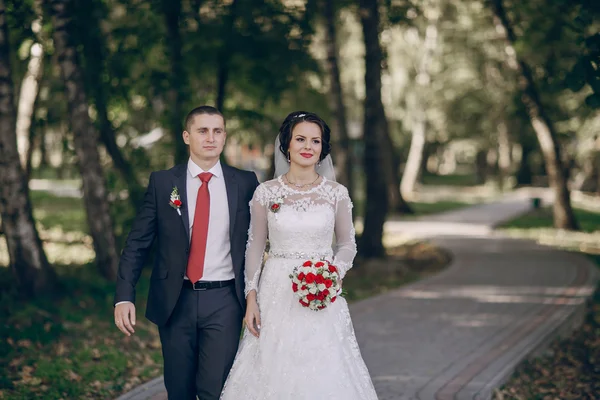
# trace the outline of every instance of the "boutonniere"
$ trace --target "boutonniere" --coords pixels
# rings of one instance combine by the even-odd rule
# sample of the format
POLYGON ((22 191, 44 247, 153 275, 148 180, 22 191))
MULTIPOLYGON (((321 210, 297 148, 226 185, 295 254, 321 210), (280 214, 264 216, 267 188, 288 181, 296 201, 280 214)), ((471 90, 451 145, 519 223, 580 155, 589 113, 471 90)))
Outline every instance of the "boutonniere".
POLYGON ((180 207, 182 206, 182 202, 180 199, 179 193, 178 192, 178 188, 175 186, 172 191, 170 197, 170 206, 176 209, 177 213, 181 216, 181 212, 180 207))
POLYGON ((283 203, 283 198, 280 197, 275 200, 276 201, 271 202, 269 208, 271 212, 276 213, 279 211, 283 203))

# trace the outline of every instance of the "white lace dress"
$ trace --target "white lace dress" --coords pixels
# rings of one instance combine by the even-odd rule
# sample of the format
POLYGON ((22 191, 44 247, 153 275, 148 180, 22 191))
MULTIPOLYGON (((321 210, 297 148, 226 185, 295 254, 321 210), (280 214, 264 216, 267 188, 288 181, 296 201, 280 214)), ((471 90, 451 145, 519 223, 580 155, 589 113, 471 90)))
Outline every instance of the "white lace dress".
POLYGON ((260 339, 245 331, 237 355, 221 396, 223 400, 366 400, 378 399, 358 346, 346 301, 341 297, 324 310, 315 311, 302 307, 292 292, 289 274, 307 258, 326 258, 338 267, 342 276, 350 269, 356 252, 355 233, 352 221, 352 205, 345 187, 335 182, 324 180, 317 186, 307 191, 295 191, 279 178, 261 184, 257 189, 251 202, 251 220, 249 240, 246 252, 246 293, 257 289, 261 318, 260 339), (267 237, 270 248, 265 266, 261 268, 267 237), (277 213, 270 210, 270 206, 281 200, 281 206, 277 213), (336 238, 335 251, 332 247, 334 233, 336 238))

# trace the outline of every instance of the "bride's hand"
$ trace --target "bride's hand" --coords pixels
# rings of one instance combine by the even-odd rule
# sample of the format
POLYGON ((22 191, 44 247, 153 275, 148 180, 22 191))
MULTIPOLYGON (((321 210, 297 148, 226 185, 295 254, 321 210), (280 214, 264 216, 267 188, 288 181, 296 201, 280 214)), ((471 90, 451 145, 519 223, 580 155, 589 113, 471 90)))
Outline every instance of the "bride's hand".
POLYGON ((258 338, 260 334, 260 313, 258 305, 255 299, 251 299, 249 295, 247 302, 247 307, 245 316, 244 320, 246 327, 254 336, 258 338))

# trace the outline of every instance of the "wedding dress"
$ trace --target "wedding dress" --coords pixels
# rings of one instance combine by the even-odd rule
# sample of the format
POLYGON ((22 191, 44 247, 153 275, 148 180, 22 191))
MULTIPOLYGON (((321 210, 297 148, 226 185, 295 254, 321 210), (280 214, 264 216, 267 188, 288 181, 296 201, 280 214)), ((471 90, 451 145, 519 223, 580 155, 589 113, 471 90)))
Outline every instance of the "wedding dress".
POLYGON ((342 296, 323 310, 313 311, 302 306, 292 292, 290 274, 296 266, 311 258, 325 258, 337 266, 342 277, 351 267, 356 252, 355 235, 352 219, 352 205, 346 187, 323 178, 322 182, 311 189, 302 191, 289 187, 280 177, 259 185, 251 202, 252 217, 246 254, 246 293, 256 289, 261 319, 260 337, 256 338, 246 330, 241 341, 237 355, 221 396, 221 400, 363 400, 378 399, 357 343, 346 300, 342 296), (261 267, 268 237, 269 249, 264 267, 261 267), (334 232, 336 237, 335 252, 332 247, 334 232))

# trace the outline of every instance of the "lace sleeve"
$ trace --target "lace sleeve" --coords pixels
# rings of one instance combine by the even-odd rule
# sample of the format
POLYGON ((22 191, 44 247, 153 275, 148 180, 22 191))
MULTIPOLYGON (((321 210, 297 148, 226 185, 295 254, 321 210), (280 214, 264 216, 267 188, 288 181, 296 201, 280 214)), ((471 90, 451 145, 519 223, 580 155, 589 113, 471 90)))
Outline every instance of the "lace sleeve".
POLYGON ((336 200, 335 229, 336 244, 334 254, 333 264, 337 266, 341 277, 343 278, 348 270, 352 267, 352 264, 357 252, 355 237, 355 231, 353 223, 352 212, 353 206, 347 190, 344 186, 340 185, 338 191, 338 195, 336 200))
POLYGON ((250 210, 251 218, 245 256, 245 297, 253 290, 257 291, 263 261, 265 248, 268 234, 267 221, 266 201, 265 199, 266 193, 262 184, 256 190, 250 203, 250 210))

